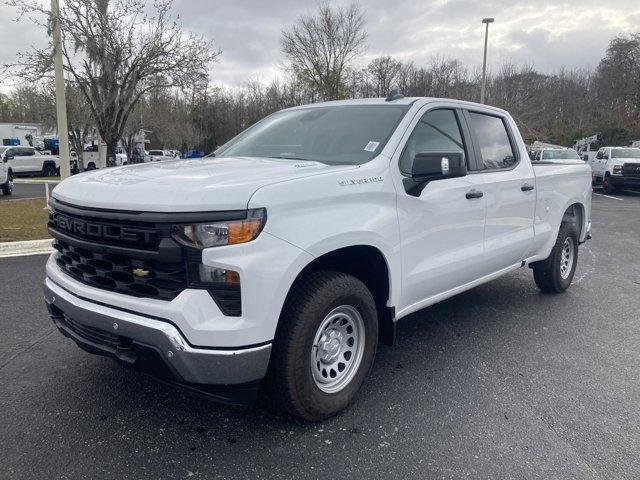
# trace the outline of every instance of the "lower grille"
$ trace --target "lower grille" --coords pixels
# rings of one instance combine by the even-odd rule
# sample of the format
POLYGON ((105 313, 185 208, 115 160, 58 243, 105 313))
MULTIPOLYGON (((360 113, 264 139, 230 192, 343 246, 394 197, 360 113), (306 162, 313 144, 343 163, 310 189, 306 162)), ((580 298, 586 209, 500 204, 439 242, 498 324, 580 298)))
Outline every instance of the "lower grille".
POLYGON ((187 277, 186 268, 184 262, 168 263, 157 263, 152 261, 132 258, 128 256, 109 253, 102 253, 74 246, 57 238, 52 245, 59 252, 56 256, 56 262, 60 268, 72 277, 90 286, 126 294, 145 297, 152 297, 168 300, 172 300, 187 287, 187 277))
POLYGON ((625 163, 622 167, 621 172, 623 176, 627 177, 636 178, 640 178, 640 163, 625 163))
POLYGON ((121 353, 132 351, 132 340, 93 327, 86 326, 76 322, 66 315, 57 318, 64 323, 66 327, 80 337, 88 341, 106 348, 114 352, 121 353))

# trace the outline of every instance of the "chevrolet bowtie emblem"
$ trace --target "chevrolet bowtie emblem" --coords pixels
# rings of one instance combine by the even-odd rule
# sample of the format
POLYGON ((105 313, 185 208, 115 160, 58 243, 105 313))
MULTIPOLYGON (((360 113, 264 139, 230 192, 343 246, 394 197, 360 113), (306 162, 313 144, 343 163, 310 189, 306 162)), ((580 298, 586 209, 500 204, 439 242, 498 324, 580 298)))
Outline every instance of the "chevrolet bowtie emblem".
POLYGON ((150 272, 150 271, 143 268, 136 268, 132 270, 132 274, 140 278, 145 278, 149 276, 150 272))

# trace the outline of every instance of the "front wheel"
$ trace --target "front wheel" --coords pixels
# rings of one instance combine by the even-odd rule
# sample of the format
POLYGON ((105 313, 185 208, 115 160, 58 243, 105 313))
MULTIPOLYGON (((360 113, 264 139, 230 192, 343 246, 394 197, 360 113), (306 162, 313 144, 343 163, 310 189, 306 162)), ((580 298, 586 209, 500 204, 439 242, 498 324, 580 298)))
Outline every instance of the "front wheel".
POLYGON ((603 189, 604 193, 611 194, 616 193, 617 189, 617 188, 613 183, 610 176, 608 175, 604 177, 603 184, 603 189))
POLYGON ((292 415, 310 421, 320 421, 338 413, 350 404, 363 382, 373 362, 378 341, 378 323, 376 305, 370 292, 362 282, 353 276, 342 273, 326 271, 308 272, 297 280, 283 310, 274 345, 268 376, 270 395, 277 405, 292 415))
POLYGON ((560 293, 565 291, 571 284, 577 264, 578 258, 578 238, 574 225, 569 223, 562 223, 556 242, 549 257, 545 260, 533 265, 534 280, 541 291, 548 293, 560 293))
POLYGON ((7 196, 12 195, 14 182, 13 181, 13 176, 11 172, 7 172, 7 178, 4 184, 1 185, 1 188, 3 195, 7 196))

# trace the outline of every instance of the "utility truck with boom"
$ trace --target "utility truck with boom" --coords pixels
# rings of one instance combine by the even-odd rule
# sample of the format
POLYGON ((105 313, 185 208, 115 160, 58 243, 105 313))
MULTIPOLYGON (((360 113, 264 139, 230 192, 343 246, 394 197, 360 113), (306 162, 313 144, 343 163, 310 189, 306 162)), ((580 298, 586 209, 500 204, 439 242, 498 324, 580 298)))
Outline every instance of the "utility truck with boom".
MULTIPOLYGON (((579 245, 589 237, 591 208, 591 171, 586 163, 569 159, 531 163, 516 124, 506 111, 479 104, 439 98, 405 98, 396 94, 387 98, 329 102, 287 109, 268 116, 205 158, 147 163, 84 173, 61 182, 52 192, 49 228, 56 249, 46 264, 45 301, 57 329, 87 351, 108 356, 185 387, 233 404, 251 404, 259 387, 266 389, 276 405, 295 416, 315 422, 336 414, 351 403, 370 370, 379 341, 393 343, 396 322, 421 309, 523 267, 531 267, 534 280, 542 292, 561 293, 570 286, 578 260, 579 245)), ((502 292, 522 299, 517 290, 502 292)))

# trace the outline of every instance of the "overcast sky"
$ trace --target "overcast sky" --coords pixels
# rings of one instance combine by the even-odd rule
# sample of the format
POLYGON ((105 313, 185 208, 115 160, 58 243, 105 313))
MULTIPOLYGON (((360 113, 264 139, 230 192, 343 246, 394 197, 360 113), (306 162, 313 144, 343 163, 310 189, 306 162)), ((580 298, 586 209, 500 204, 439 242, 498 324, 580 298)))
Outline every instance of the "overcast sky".
MULTIPOLYGON (((533 66, 544 72, 551 72, 563 67, 595 67, 602 56, 610 39, 622 33, 640 32, 640 0, 567 0, 563 1, 537 0, 519 1, 470 0, 360 0, 359 4, 365 12, 368 37, 368 52, 363 62, 380 55, 388 54, 425 65, 433 55, 460 59, 471 69, 481 67, 484 30, 481 19, 490 15, 497 20, 490 28, 489 66, 494 68, 504 61, 533 66)), ((212 82, 227 85, 240 85, 250 78, 269 79, 283 74, 279 69, 282 58, 279 49, 279 32, 303 14, 313 11, 319 3, 315 0, 175 0, 174 9, 185 29, 202 34, 213 41, 224 52, 213 69, 212 82)), ((17 52, 44 43, 44 33, 25 19, 15 24, 16 11, 2 3, 0 7, 0 64, 13 61, 17 52)), ((341 5, 350 2, 337 0, 330 3, 341 5)))

